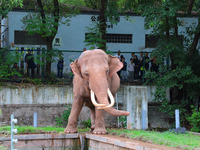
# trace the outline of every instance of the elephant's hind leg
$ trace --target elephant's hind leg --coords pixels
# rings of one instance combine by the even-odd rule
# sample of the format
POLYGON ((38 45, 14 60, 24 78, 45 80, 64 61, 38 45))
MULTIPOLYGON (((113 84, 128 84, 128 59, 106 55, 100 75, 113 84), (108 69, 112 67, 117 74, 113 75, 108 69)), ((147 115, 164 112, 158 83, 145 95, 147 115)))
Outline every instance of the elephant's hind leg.
POLYGON ((77 133, 78 129, 77 128, 77 123, 78 117, 80 113, 84 103, 84 101, 82 97, 78 97, 80 98, 74 99, 72 106, 71 112, 68 120, 68 124, 65 130, 63 131, 67 134, 74 133, 77 133))
POLYGON ((93 131, 95 128, 95 107, 94 106, 90 106, 89 108, 91 113, 91 125, 90 132, 94 132, 93 131))

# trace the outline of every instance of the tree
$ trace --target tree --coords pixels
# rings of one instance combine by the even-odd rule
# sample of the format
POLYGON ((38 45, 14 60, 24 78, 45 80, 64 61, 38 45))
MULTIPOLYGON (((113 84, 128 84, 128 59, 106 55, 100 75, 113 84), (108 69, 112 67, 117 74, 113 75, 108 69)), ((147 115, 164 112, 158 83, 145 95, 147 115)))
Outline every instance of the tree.
POLYGON ((24 0, 1 0, 0 5, 0 15, 2 15, 2 17, 5 17, 9 11, 13 9, 15 7, 22 7, 23 1, 24 0))
POLYGON ((152 35, 159 38, 156 48, 153 52, 153 57, 156 57, 158 63, 160 67, 160 73, 150 72, 146 73, 146 77, 156 85, 159 87, 155 94, 157 98, 163 100, 163 111, 170 113, 171 112, 173 113, 175 108, 181 108, 182 115, 186 115, 183 112, 190 112, 190 105, 194 105, 197 99, 199 101, 200 85, 200 73, 199 69, 200 65, 200 56, 199 52, 200 50, 198 46, 200 35, 200 2, 196 0, 182 0, 178 1, 174 0, 168 0, 156 1, 150 0, 146 1, 126 0, 133 5, 130 6, 136 6, 133 10, 140 13, 145 19, 145 29, 152 29, 152 35), (194 11, 197 18, 197 23, 190 26, 186 28, 186 33, 179 32, 179 27, 184 27, 184 23, 179 17, 186 15, 195 15, 190 13, 194 11), (169 103, 163 96, 162 87, 169 87, 171 94, 171 100, 169 103), (172 63, 169 65, 164 65, 163 62, 164 59, 169 59, 172 63))
POLYGON ((36 0, 38 1, 32 0, 34 1, 26 1, 26 7, 24 8, 29 9, 34 7, 31 6, 37 6, 34 8, 35 12, 28 15, 22 20, 25 26, 24 27, 26 31, 28 31, 29 34, 33 34, 38 33, 42 36, 43 39, 46 43, 47 48, 46 57, 46 75, 50 75, 51 71, 51 67, 52 59, 54 51, 52 48, 52 43, 57 33, 59 25, 61 24, 65 24, 69 25, 69 18, 77 11, 76 7, 69 7, 63 3, 60 3, 59 0, 52 0, 48 1, 42 0, 36 0), (67 18, 64 20, 60 18, 64 18, 62 17, 67 18))
POLYGON ((92 45, 92 49, 95 44, 98 48, 99 48, 106 51, 106 35, 107 21, 108 19, 111 23, 112 24, 116 24, 118 23, 117 19, 120 15, 121 11, 122 12, 120 8, 120 0, 116 1, 117 0, 102 0, 98 1, 90 0, 85 0, 85 5, 88 7, 99 10, 99 20, 92 28, 88 28, 90 32, 91 30, 92 32, 92 34, 88 34, 87 37, 88 39, 84 41, 87 43, 89 43, 85 46, 92 45))
MULTIPOLYGON (((4 48, 0 48, 0 79, 9 79, 15 77, 20 77, 21 75, 17 69, 13 67, 12 69, 13 64, 19 60, 19 56, 20 56, 18 53, 14 54, 13 53, 11 54, 4 48)), ((0 3, 0 15, 2 18, 7 16, 8 12, 14 8, 15 7, 22 7, 22 4, 23 0, 2 0, 0 3)))

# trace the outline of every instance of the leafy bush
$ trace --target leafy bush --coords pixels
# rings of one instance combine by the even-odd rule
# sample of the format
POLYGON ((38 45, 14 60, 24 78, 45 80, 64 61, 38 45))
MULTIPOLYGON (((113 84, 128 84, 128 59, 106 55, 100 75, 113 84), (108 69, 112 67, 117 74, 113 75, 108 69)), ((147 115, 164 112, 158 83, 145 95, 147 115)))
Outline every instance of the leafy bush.
POLYGON ((1 48, 0 51, 0 79, 8 79, 17 77, 21 77, 22 76, 19 71, 19 69, 17 69, 13 68, 13 66, 17 61, 18 63, 20 59, 22 55, 22 54, 16 51, 17 52, 10 52, 6 50, 8 49, 5 49, 1 48))
POLYGON ((189 117, 187 119, 192 126, 192 127, 191 131, 196 132, 200 132, 200 112, 197 112, 197 109, 194 108, 194 106, 191 106, 192 110, 192 115, 189 117))
POLYGON ((119 120, 120 124, 120 125, 122 128, 126 128, 127 126, 127 116, 120 116, 118 120, 119 120))
POLYGON ((84 125, 84 128, 90 128, 91 126, 91 119, 86 120, 88 121, 84 121, 80 122, 84 125))
POLYGON ((180 128, 173 129, 169 129, 168 132, 171 132, 177 134, 187 134, 188 132, 185 127, 178 127, 180 128))
POLYGON ((64 111, 61 117, 57 117, 55 118, 56 124, 57 126, 61 127, 65 126, 68 122, 68 119, 71 111, 71 107, 69 106, 64 106, 68 109, 64 110, 64 111))

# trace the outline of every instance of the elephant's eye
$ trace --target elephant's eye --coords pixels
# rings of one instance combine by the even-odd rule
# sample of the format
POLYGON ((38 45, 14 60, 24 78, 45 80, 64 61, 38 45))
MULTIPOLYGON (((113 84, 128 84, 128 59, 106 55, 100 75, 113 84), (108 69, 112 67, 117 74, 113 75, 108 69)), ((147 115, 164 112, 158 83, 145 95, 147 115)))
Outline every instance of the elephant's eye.
POLYGON ((89 76, 89 75, 86 71, 85 74, 84 72, 85 76, 89 76))
POLYGON ((109 72, 109 70, 106 70, 106 74, 110 73, 109 72))

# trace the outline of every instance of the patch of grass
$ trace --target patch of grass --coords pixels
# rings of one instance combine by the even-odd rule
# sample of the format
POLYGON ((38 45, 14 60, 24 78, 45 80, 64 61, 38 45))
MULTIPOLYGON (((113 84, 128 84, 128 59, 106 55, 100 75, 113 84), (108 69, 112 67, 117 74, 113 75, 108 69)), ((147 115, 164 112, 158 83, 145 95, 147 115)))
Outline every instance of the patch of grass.
POLYGON ((5 147, 1 145, 0 146, 0 150, 6 150, 6 147, 5 147))
MULTIPOLYGON (((37 128, 30 126, 15 126, 15 129, 19 130, 18 131, 17 135, 18 134, 22 134, 31 133, 37 133, 50 132, 54 132, 58 133, 60 132, 64 132, 64 128, 54 127, 37 127, 37 128)), ((10 132, 11 128, 11 126, 3 126, 5 127, 0 127, 0 131, 5 131, 10 132)))
POLYGON ((90 130, 90 128, 88 127, 86 128, 78 128, 78 132, 89 132, 90 130))
MULTIPOLYGON (((38 133, 51 132, 60 133, 64 133, 64 129, 66 128, 56 127, 37 127, 37 128, 30 126, 15 126, 15 129, 19 130, 18 131, 17 135, 18 134, 29 134, 27 133, 31 134, 38 133)), ((11 126, 3 126, 5 127, 0 127, 0 131, 5 131, 9 133, 10 135, 11 126)), ((87 132, 91 129, 89 128, 80 128, 79 127, 78 132, 87 132)))
POLYGON ((122 130, 110 129, 107 131, 110 133, 114 133, 118 135, 127 134, 125 135, 133 139, 153 143, 170 147, 179 147, 185 149, 189 149, 200 148, 200 136, 195 135, 191 134, 177 134, 179 135, 169 132, 162 132, 150 131, 134 130, 130 130, 126 129, 122 130))

